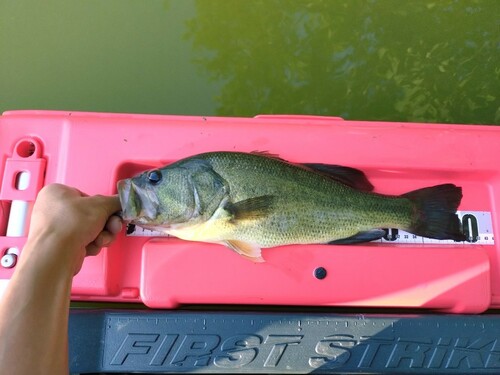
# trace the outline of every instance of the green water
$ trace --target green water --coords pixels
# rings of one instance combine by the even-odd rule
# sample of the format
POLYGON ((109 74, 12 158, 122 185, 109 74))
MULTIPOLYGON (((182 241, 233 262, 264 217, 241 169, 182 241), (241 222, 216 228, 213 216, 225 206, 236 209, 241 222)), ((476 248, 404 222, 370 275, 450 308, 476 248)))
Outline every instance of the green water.
POLYGON ((252 116, 263 113, 334 115, 350 119, 485 124, 500 124, 500 0, 423 0, 419 1, 383 0, 303 1, 281 0, 254 1, 232 0, 80 0, 70 1, 0 0, 0 111, 15 109, 48 109, 163 114, 252 116))

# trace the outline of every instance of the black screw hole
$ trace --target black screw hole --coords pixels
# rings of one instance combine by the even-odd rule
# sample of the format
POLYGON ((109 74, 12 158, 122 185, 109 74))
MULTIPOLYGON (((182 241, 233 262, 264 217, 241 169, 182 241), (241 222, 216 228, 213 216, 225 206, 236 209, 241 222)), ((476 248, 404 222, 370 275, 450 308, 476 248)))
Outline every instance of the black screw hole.
POLYGON ((317 279, 321 280, 324 279, 327 275, 327 270, 323 267, 319 267, 314 270, 314 275, 317 279))

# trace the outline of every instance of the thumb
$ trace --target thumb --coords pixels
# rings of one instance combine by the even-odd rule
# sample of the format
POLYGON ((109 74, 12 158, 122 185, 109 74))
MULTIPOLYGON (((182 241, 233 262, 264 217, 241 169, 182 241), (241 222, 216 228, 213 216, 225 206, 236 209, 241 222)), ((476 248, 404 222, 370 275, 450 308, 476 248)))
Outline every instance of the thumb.
POLYGON ((102 209, 106 215, 108 217, 120 211, 121 207, 120 201, 118 195, 108 196, 97 195, 89 198, 94 204, 102 209))

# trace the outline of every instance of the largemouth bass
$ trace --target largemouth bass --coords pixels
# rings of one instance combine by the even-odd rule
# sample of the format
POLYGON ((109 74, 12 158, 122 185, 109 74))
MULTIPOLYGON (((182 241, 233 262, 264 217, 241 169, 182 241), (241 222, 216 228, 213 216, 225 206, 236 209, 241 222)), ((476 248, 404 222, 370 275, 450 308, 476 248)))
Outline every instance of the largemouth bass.
POLYGON ((353 168, 323 164, 294 164, 266 153, 210 152, 186 158, 159 169, 146 171, 132 178, 118 181, 118 191, 122 207, 123 219, 141 227, 164 232, 182 239, 223 244, 245 257, 255 261, 262 261, 261 248, 293 244, 351 244, 375 240, 385 235, 383 228, 398 228, 420 236, 439 239, 465 240, 456 211, 462 198, 462 189, 452 184, 446 184, 423 188, 398 196, 384 195, 371 192, 373 187, 362 172, 353 168))

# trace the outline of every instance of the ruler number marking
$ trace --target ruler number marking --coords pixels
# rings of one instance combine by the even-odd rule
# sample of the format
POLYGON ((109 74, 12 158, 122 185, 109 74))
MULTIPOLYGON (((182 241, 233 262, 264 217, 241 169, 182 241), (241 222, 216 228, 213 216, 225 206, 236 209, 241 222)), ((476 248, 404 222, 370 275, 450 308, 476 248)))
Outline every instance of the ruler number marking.
MULTIPOLYGON (((494 244, 494 237, 492 228, 491 213, 483 211, 472 211, 468 212, 458 212, 461 223, 461 228, 466 237, 464 243, 475 244, 494 244)), ((449 240, 437 240, 419 236, 394 228, 383 228, 387 231, 382 240, 378 240, 376 241, 399 243, 434 243, 453 244, 458 242, 449 240)))

